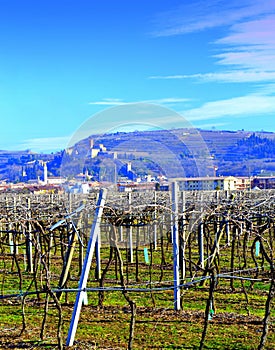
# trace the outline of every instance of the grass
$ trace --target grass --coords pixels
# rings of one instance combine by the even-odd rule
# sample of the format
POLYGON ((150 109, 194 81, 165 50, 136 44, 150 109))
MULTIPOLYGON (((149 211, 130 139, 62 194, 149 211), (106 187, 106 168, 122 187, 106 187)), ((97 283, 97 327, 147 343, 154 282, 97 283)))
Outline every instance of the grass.
MULTIPOLYGON (((173 311, 173 290, 148 293, 128 293, 137 305, 137 314, 133 349, 198 349, 204 324, 204 312, 209 292, 208 281, 204 287, 197 286, 181 291, 182 311, 173 311)), ((204 349, 257 350, 261 335, 265 304, 269 288, 269 282, 255 282, 252 288, 251 281, 234 281, 234 291, 231 290, 230 280, 220 279, 214 294, 215 314, 209 325, 204 349)), ((120 291, 105 292, 104 308, 98 309, 98 292, 88 293, 89 305, 82 308, 73 349, 126 349, 129 334, 130 310, 127 302, 120 291)), ((21 298, 2 299, 0 305, 0 349, 57 349, 57 335, 58 313, 53 301, 50 301, 44 339, 39 339, 44 310, 45 294, 41 294, 41 299, 37 301, 36 296, 26 298, 25 312, 27 329, 20 335, 22 327, 22 315, 21 298)), ((139 269, 137 276, 135 263, 127 263, 126 251, 122 248, 122 255, 124 263, 124 274, 129 286, 158 286, 160 281, 171 281, 162 285, 172 285, 173 271, 171 260, 171 246, 165 244, 164 256, 166 264, 162 265, 161 250, 152 251, 153 259, 151 265, 145 263, 142 246, 138 251, 139 269)), ((2 254, 0 258, 0 269, 2 273, 1 290, 4 295, 11 292, 20 293, 20 285, 16 266, 12 262, 12 255, 2 254)), ((76 294, 70 292, 67 296, 63 294, 61 301, 64 324, 63 329, 63 340, 67 336, 76 294)), ((62 266, 62 261, 59 250, 56 255, 52 255, 50 282, 53 289, 57 287, 62 266)), ((70 274, 69 288, 76 288, 79 280, 78 249, 76 249, 70 274)), ((24 271, 23 251, 19 252, 18 259, 22 275, 22 291, 26 290, 31 285, 32 275, 24 271)), ((271 320, 266 349, 275 349, 275 314, 273 301, 271 320)), ((120 282, 116 278, 115 259, 106 275, 105 287, 119 286, 120 282)), ((230 248, 220 253, 220 265, 225 272, 230 270, 230 248)), ((93 262, 87 287, 95 287, 99 285, 95 278, 95 262, 93 262)), ((106 266, 109 255, 109 246, 103 247, 101 251, 102 269, 106 266)), ((39 266, 38 285, 41 290, 45 285, 45 273, 39 266)), ((235 259, 235 271, 240 268, 244 262, 235 259)), ((252 259, 247 259, 247 267, 254 267, 252 259)), ((199 256, 193 248, 195 262, 199 256)), ((192 266, 192 273, 196 272, 192 266)))
MULTIPOLYGON (((170 292, 155 293, 155 308, 148 293, 130 295, 138 303, 134 344, 134 349, 198 349, 203 326, 205 304, 207 297, 207 288, 198 288, 185 291, 182 298, 183 310, 175 312, 172 307, 173 297, 170 292)), ((249 316, 242 303, 243 296, 239 293, 227 294, 223 292, 215 293, 216 312, 209 325, 205 349, 257 349, 261 334, 263 313, 265 298, 263 294, 255 297, 250 304, 251 312, 249 316)), ((105 349, 109 348, 126 349, 129 331, 130 311, 126 301, 120 292, 111 292, 106 294, 105 306, 102 310, 97 308, 97 293, 88 293, 89 305, 83 306, 76 335, 75 346, 71 349, 105 349)), ((51 302, 49 310, 44 342, 39 342, 39 336, 43 314, 43 304, 27 298, 26 307, 27 329, 19 338, 20 329, 22 322, 20 300, 11 302, 3 301, 0 307, 1 317, 1 331, 0 343, 1 349, 10 348, 11 344, 20 348, 20 343, 24 343, 25 348, 57 348, 56 342, 57 310, 51 302)), ((64 339, 67 334, 72 313, 73 303, 63 304, 64 330, 64 339)), ((273 319, 270 329, 266 349, 274 349, 275 341, 275 326, 274 322, 275 316, 273 308, 272 315, 273 319)), ((73 295, 69 298, 73 300, 73 295)))

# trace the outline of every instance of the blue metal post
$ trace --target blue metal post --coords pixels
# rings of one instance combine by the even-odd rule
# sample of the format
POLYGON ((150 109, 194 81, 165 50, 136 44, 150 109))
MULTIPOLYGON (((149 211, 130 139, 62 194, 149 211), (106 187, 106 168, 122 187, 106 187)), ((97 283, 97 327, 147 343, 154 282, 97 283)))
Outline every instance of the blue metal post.
POLYGON ((67 339, 66 346, 72 346, 74 342, 75 335, 79 319, 82 305, 85 296, 85 292, 84 290, 86 287, 92 260, 95 248, 96 241, 99 234, 101 217, 103 212, 103 209, 105 202, 107 191, 106 189, 101 189, 97 203, 97 207, 95 213, 94 220, 92 226, 86 254, 82 271, 79 283, 79 287, 80 291, 79 290, 77 294, 71 321, 68 335, 67 339))
POLYGON ((180 289, 179 284, 180 286, 179 264, 179 243, 178 222, 178 185, 175 181, 172 184, 172 201, 173 223, 173 230, 172 234, 173 242, 173 261, 174 283, 174 309, 176 310, 180 310, 180 289))

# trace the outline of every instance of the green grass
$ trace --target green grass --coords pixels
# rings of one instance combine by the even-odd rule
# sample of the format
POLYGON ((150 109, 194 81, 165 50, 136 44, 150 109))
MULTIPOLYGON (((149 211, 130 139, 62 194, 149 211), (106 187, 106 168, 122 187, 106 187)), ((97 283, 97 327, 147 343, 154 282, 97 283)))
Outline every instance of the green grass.
MULTIPOLYGON (((134 349, 198 349, 203 328, 204 312, 209 292, 209 281, 203 287, 197 286, 181 290, 182 302, 182 310, 178 312, 173 310, 173 290, 156 292, 128 293, 137 305, 137 312, 134 342, 134 349)), ((269 282, 255 282, 252 289, 250 281, 234 281, 234 291, 231 290, 230 280, 220 278, 214 294, 215 315, 209 325, 205 343, 205 349, 256 350, 260 340, 266 300, 269 288, 269 282), (243 288, 247 292, 248 304, 243 288)), ((104 309, 98 310, 98 292, 88 293, 89 305, 82 308, 73 349, 126 349, 128 340, 130 316, 128 303, 120 291, 104 292, 104 309)), ((22 327, 22 317, 21 298, 2 300, 0 304, 0 349, 22 347, 24 343, 25 348, 50 349, 57 349, 57 310, 51 299, 45 329, 45 338, 40 341, 40 332, 44 310, 45 294, 41 294, 39 301, 35 296, 26 298, 25 312, 27 329, 20 335, 22 327)), ((167 265, 161 266, 161 249, 152 252, 153 256, 152 265, 144 263, 143 246, 138 250, 139 269, 137 277, 135 263, 127 263, 125 249, 121 250, 124 263, 124 276, 131 286, 151 286, 159 286, 161 281, 170 281, 163 285, 171 285, 173 278, 171 247, 165 244, 164 255, 167 265)), ((12 256, 3 254, 0 258, 0 269, 2 274, 1 289, 4 294, 21 292, 16 265, 12 263, 12 256)), ((64 323, 62 339, 66 340, 76 293, 69 293, 66 297, 64 293, 61 300, 64 323)), ((51 257, 51 288, 57 287, 62 267, 62 261, 59 251, 51 257)), ((70 272, 70 280, 66 285, 70 288, 76 288, 79 280, 78 249, 77 247, 70 272)), ((119 275, 115 270, 115 260, 106 274, 105 287, 120 286, 119 275)), ((275 310, 273 301, 271 320, 266 349, 275 349, 275 310)), ((22 292, 28 288, 33 278, 26 270, 22 253, 18 258, 22 275, 22 292)), ((230 248, 220 253, 220 265, 223 272, 230 271, 230 248)), ((93 262, 87 287, 95 287, 99 285, 95 278, 95 262, 93 262)), ((106 266, 109 255, 109 246, 103 246, 101 251, 102 269, 106 266)), ((45 286, 45 275, 40 266, 37 280, 40 290, 45 286)), ((243 263, 236 258, 234 269, 239 270, 243 263)), ((246 268, 254 267, 254 262, 248 256, 246 268)), ((193 249, 194 262, 198 257, 197 250, 193 249)), ((190 281, 189 266, 187 266, 187 281, 190 281)), ((192 273, 195 273, 195 268, 192 264, 192 273)), ((254 273, 245 276, 255 277, 254 273)), ((197 276, 201 276, 201 272, 197 271, 197 276)))
MULTIPOLYGON (((134 349, 198 349, 203 327, 205 305, 208 293, 207 288, 199 288, 186 291, 182 295, 183 311, 175 312, 172 307, 173 296, 171 292, 155 293, 155 308, 149 293, 130 294, 132 298, 136 300, 138 307, 134 343, 134 349)), ((209 324, 205 349, 257 349, 261 334, 261 323, 265 300, 263 295, 254 297, 249 305, 251 309, 249 317, 243 303, 243 296, 239 293, 227 293, 216 291, 215 296, 216 312, 209 324)), ((76 335, 76 349, 87 349, 93 346, 97 349, 103 349, 109 347, 121 349, 127 349, 130 317, 129 308, 126 301, 120 292, 108 292, 106 296, 104 309, 100 310, 97 307, 97 293, 88 293, 89 305, 83 306, 76 335)), ((36 347, 41 349, 56 344, 57 312, 54 304, 50 303, 44 342, 39 341, 40 328, 43 316, 43 303, 38 304, 26 298, 26 308, 27 330, 18 338, 22 323, 21 306, 18 300, 12 304, 4 302, 0 305, 1 319, 1 327, 4 331, 6 344, 24 342, 29 342, 31 348, 36 341, 36 347), (7 335, 4 330, 9 330, 7 335)), ((64 339, 66 338, 72 313, 72 301, 69 305, 63 305, 64 330, 64 339)), ((271 324, 266 349, 273 349, 275 344, 274 332, 275 328, 274 321, 275 317, 273 308, 272 314, 273 320, 271 324)), ((73 293, 69 300, 73 300, 73 293)), ((0 348, 5 348, 3 343, 0 348)))

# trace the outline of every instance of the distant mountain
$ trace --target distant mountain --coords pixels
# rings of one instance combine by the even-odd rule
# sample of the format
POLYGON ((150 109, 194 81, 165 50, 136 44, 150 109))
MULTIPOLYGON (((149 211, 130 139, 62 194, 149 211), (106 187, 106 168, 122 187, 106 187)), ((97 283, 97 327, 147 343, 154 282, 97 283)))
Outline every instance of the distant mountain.
POLYGON ((114 181, 117 176, 131 175, 133 177, 146 174, 157 175, 165 175, 169 178, 187 176, 201 176, 214 175, 216 170, 217 175, 226 175, 249 176, 264 174, 275 174, 275 133, 263 132, 202 130, 188 129, 176 129, 173 130, 137 131, 128 133, 120 132, 102 135, 92 135, 86 139, 82 140, 69 149, 61 152, 49 154, 39 154, 28 151, 11 152, 7 151, 0 151, 0 180, 17 181, 25 181, 43 176, 42 160, 47 162, 49 174, 55 176, 62 175, 71 177, 83 172, 97 180, 114 181), (128 162, 132 165, 125 166, 128 162))

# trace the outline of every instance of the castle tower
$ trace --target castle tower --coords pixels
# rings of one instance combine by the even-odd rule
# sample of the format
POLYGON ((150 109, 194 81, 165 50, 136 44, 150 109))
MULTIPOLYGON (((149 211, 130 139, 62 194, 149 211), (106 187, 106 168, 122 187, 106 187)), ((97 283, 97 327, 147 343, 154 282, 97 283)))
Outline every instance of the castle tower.
POLYGON ((44 184, 47 184, 48 182, 48 176, 47 172, 48 172, 47 168, 47 164, 45 161, 43 164, 43 176, 44 184))
POLYGON ((22 167, 22 172, 21 176, 24 177, 28 176, 27 175, 25 167, 22 167))

